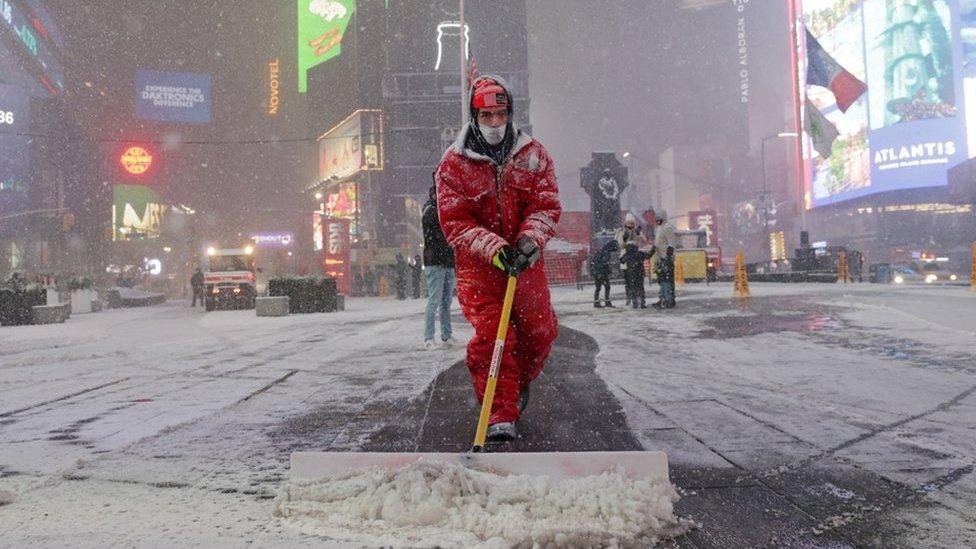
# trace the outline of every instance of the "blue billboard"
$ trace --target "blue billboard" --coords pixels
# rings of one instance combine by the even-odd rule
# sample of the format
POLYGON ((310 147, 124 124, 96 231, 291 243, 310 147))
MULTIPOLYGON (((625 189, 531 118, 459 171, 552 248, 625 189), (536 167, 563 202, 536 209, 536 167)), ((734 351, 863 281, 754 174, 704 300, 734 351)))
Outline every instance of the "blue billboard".
POLYGON ((808 31, 839 66, 867 85, 867 91, 846 109, 841 109, 833 90, 804 81, 809 43, 797 45, 801 48, 799 73, 804 96, 836 129, 836 138, 826 145, 809 135, 824 136, 805 119, 806 134, 803 146, 805 165, 805 207, 828 205, 880 192, 947 185, 947 170, 976 155, 973 120, 976 109, 976 95, 970 92, 966 76, 972 72, 972 38, 976 35, 975 0, 803 0, 801 18, 808 31))
POLYGON ((138 70, 135 77, 136 99, 136 116, 141 119, 171 122, 180 122, 202 124, 209 124, 211 119, 211 76, 207 74, 138 70))
MULTIPOLYGON (((0 83, 0 219, 28 209, 30 164, 29 163, 29 94, 24 88, 0 83)), ((0 229, 9 228, 12 224, 0 221, 0 229)))

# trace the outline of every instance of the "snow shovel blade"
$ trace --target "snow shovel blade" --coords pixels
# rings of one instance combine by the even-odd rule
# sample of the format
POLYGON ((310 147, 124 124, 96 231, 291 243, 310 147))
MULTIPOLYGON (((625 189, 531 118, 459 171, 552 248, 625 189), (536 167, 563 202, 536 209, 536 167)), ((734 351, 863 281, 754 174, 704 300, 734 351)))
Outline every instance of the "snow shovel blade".
POLYGON ((436 462, 457 463, 473 469, 501 474, 548 476, 554 480, 559 480, 596 475, 608 471, 621 471, 627 478, 634 479, 653 477, 668 480, 668 465, 666 453, 660 451, 594 451, 590 452, 534 452, 530 453, 508 452, 486 453, 394 453, 340 452, 293 452, 290 457, 291 478, 317 478, 339 476, 361 468, 374 467, 395 470, 408 466, 422 458, 436 462))

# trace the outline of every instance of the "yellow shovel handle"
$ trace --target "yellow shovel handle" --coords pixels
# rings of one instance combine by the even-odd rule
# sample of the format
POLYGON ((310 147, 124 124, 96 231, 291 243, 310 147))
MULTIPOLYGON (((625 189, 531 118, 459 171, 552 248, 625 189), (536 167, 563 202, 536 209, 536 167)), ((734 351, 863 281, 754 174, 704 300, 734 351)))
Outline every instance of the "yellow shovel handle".
POLYGON ((496 339, 490 366, 489 375, 485 390, 473 447, 473 451, 481 451, 485 444, 486 434, 497 381, 498 373, 502 359, 504 347, 516 286, 516 276, 509 276, 500 320, 498 325, 496 339))

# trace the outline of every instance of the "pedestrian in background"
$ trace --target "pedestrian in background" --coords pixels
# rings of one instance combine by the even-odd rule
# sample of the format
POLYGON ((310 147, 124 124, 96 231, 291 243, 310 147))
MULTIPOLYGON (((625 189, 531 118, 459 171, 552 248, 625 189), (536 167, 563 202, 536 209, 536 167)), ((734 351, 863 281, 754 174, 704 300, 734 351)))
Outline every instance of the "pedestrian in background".
MULTIPOLYGON (((668 248, 672 248, 672 255, 674 249, 678 248, 678 243, 674 226, 669 223, 666 210, 660 210, 657 214, 656 218, 657 230, 655 231, 654 248, 654 269, 656 274, 658 270, 659 264, 667 259, 667 252, 668 248)), ((655 307, 660 308, 666 308, 667 303, 665 286, 661 285, 659 280, 659 300, 655 307)), ((671 296, 670 302, 673 302, 673 294, 674 290, 672 277, 671 296)), ((673 278, 673 256, 671 266, 673 278)))
POLYGON ((440 315, 441 339, 443 346, 451 346, 458 342, 453 338, 450 312, 456 281, 455 274, 454 253, 441 230, 436 199, 436 186, 432 185, 429 190, 429 197, 422 210, 422 224, 424 239, 423 258, 428 297, 425 318, 424 345, 426 349, 434 348, 435 325, 436 315, 440 315))
POLYGON ((604 305, 609 308, 614 307, 610 298, 610 288, 611 260, 619 249, 616 240, 610 240, 603 245, 600 250, 593 255, 590 261, 590 272, 593 277, 595 286, 594 293, 594 301, 593 306, 601 309, 604 305), (604 300, 602 303, 599 297, 601 289, 604 289, 604 300))
POLYGON ((620 265, 621 270, 624 274, 625 285, 627 300, 626 304, 634 308, 646 308, 644 285, 645 270, 643 262, 649 256, 640 250, 641 245, 647 243, 633 213, 627 212, 623 228, 617 230, 615 239, 618 245, 620 265))
POLYGON ((204 305, 204 276, 202 270, 198 267, 195 272, 191 277, 190 282, 193 295, 192 300, 191 307, 195 307, 198 299, 198 297, 202 305, 204 305))
POLYGON ((396 297, 398 300, 402 300, 406 299, 406 279, 408 266, 405 259, 402 254, 398 252, 396 255, 395 275, 395 287, 396 297))
POLYGON ((672 308, 676 306, 675 299, 674 247, 668 246, 664 255, 660 260, 655 263, 655 275, 657 276, 660 289, 660 300, 652 306, 659 309, 672 308))
POLYGON ((421 257, 418 253, 411 261, 412 289, 413 298, 418 300, 421 296, 421 282, 423 267, 421 257))

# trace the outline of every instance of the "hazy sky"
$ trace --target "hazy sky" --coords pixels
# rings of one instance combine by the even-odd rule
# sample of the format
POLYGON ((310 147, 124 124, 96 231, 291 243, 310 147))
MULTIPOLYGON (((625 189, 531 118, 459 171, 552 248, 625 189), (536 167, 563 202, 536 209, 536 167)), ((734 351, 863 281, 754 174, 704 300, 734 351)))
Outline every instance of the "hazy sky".
MULTIPOLYGON (((588 209, 588 199, 579 187, 578 170, 589 161, 591 151, 629 151, 655 163, 661 150, 675 144, 748 143, 747 113, 738 102, 736 71, 734 9, 724 3, 700 11, 679 9, 679 0, 527 0, 527 18, 532 122, 535 134, 554 155, 567 211, 588 209)), ((288 139, 303 137, 305 112, 290 86, 283 86, 283 115, 273 119, 259 112, 267 61, 292 48, 289 10, 240 9, 237 0, 212 0, 188 3, 186 8, 173 9, 184 2, 115 1, 57 4, 67 32, 86 33, 82 41, 75 35, 68 65, 74 76, 92 84, 75 102, 94 135, 129 138, 154 135, 161 125, 132 119, 131 79, 136 68, 199 71, 203 61, 214 77, 213 106, 214 128, 181 126, 179 140, 233 141, 277 137, 288 139), (200 35, 200 20, 210 21, 211 32, 200 35)), ((264 203, 268 198, 293 208, 302 197, 277 194, 286 181, 310 179, 298 161, 306 144, 295 142, 273 145, 181 145, 181 173, 168 172, 174 191, 197 191, 208 205, 264 203), (230 198, 207 190, 233 178, 238 192, 230 198)), ((756 24, 752 57, 758 69, 765 44, 756 24)), ((754 14, 776 4, 781 0, 752 0, 754 14)), ((290 65, 283 65, 282 82, 293 81, 290 65)), ((647 165, 637 161, 634 171, 646 173, 647 165)), ((774 118, 781 118, 781 111, 773 108, 774 118)))
MULTIPOLYGON (((736 16, 730 5, 723 4, 703 10, 680 10, 678 0, 530 0, 528 16, 533 128, 537 135, 551 151, 557 163, 566 209, 588 209, 588 198, 579 188, 578 169, 589 161, 591 151, 631 151, 654 163, 661 151, 672 145, 747 142, 746 117, 738 98, 735 51, 736 16)), ((647 167, 643 161, 633 165, 638 174, 647 167)))

